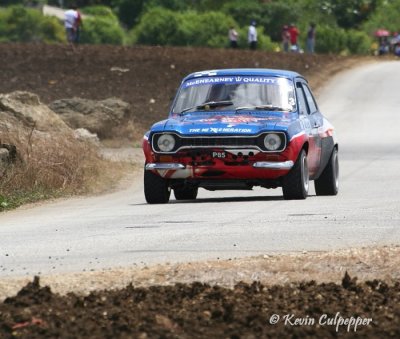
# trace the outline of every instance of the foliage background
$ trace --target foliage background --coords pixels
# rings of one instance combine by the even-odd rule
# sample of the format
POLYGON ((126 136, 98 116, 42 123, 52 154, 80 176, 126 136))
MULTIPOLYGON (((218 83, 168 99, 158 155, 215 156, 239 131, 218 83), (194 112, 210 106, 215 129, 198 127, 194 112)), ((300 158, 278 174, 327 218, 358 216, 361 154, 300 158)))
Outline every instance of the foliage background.
POLYGON ((228 46, 227 31, 233 25, 239 32, 239 48, 248 48, 247 39, 247 31, 250 21, 256 20, 259 37, 259 48, 265 50, 280 50, 281 30, 283 26, 292 23, 296 24, 301 33, 299 40, 301 47, 305 48, 306 33, 311 22, 317 23, 317 38, 316 51, 320 53, 363 54, 370 53, 375 31, 381 27, 394 32, 400 31, 400 0, 218 0, 53 0, 0 0, 0 41, 47 42, 65 42, 63 23, 53 18, 43 17, 37 8, 45 4, 67 7, 73 3, 77 4, 83 13, 90 16, 85 20, 81 36, 81 42, 95 44, 126 44, 224 47, 228 46))

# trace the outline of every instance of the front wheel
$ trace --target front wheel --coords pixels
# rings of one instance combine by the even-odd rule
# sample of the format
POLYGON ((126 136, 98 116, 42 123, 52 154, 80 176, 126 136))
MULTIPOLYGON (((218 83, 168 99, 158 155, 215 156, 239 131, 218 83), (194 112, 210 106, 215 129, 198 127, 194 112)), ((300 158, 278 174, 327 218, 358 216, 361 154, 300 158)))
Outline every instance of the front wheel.
POLYGON ((292 169, 290 171, 283 179, 282 185, 284 200, 295 200, 306 199, 308 195, 309 183, 309 175, 307 157, 305 150, 302 150, 292 169))
POLYGON ((176 199, 177 200, 192 200, 196 199, 198 193, 198 189, 199 188, 195 187, 181 186, 183 187, 178 187, 174 189, 174 195, 176 199))
POLYGON ((170 189, 167 180, 150 171, 145 170, 144 175, 144 192, 147 203, 152 204, 159 204, 168 203, 170 196, 170 189))
POLYGON ((339 168, 338 151, 336 147, 335 147, 332 152, 331 156, 325 168, 319 178, 314 181, 315 191, 318 196, 322 196, 337 195, 339 187, 339 168))

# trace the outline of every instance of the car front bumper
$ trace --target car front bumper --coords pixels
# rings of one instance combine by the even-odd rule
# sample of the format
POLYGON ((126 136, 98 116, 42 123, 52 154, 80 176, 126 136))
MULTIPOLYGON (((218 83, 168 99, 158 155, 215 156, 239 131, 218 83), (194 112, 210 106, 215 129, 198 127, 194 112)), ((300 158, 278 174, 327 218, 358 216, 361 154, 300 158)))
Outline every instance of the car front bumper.
MULTIPOLYGON (((270 162, 266 161, 258 162, 253 163, 252 167, 259 169, 278 170, 290 170, 293 166, 294 165, 293 161, 289 160, 290 161, 278 162, 270 162)), ((187 167, 183 164, 179 163, 148 163, 150 164, 146 164, 145 169, 148 170, 179 170, 184 169, 187 167)))

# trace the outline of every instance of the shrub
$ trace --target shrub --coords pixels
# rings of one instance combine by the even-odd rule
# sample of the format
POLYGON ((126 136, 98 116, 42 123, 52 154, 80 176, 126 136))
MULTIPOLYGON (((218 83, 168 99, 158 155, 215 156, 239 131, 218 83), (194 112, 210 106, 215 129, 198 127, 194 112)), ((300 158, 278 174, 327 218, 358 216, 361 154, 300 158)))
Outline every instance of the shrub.
POLYGON ((370 36, 366 33, 361 31, 352 30, 348 30, 350 31, 347 31, 347 47, 350 53, 353 54, 369 54, 371 51, 372 40, 370 36))
POLYGON ((176 35, 176 40, 178 44, 199 46, 218 47, 225 47, 229 41, 227 36, 229 29, 232 25, 237 26, 232 17, 220 12, 199 13, 192 11, 180 13, 178 20, 178 31, 176 35))
POLYGON ((42 38, 41 39, 42 41, 47 43, 56 42, 62 42, 66 41, 65 33, 65 29, 64 28, 60 23, 58 19, 54 17, 43 17, 43 19, 40 24, 40 30, 42 34, 42 38))
POLYGON ((259 49, 267 51, 279 51, 280 47, 279 48, 279 43, 273 42, 269 36, 265 34, 263 28, 258 28, 258 43, 259 49))
POLYGON ((320 53, 353 54, 368 54, 371 48, 372 40, 365 32, 353 30, 349 30, 347 31, 341 28, 333 28, 329 26, 319 26, 317 30, 316 47, 316 51, 320 53))
POLYGON ((227 34, 231 25, 236 25, 233 18, 221 12, 214 12, 200 13, 193 11, 189 11, 178 13, 173 12, 167 9, 158 7, 152 9, 143 15, 137 27, 130 33, 131 37, 130 43, 136 43, 152 45, 167 45, 196 46, 225 47, 228 42, 227 34))
POLYGON ((316 52, 321 53, 341 53, 345 51, 347 46, 347 38, 345 30, 337 27, 333 27, 329 26, 319 25, 317 30, 316 41, 316 52))
POLYGON ((80 39, 82 43, 95 44, 110 44, 119 45, 124 42, 124 32, 118 23, 108 18, 104 17, 92 17, 85 19, 82 29, 81 37, 80 39))
POLYGON ((4 42, 8 42, 9 40, 7 36, 7 29, 6 20, 7 16, 6 11, 0 9, 0 43, 4 42))
POLYGON ((0 11, 0 41, 23 42, 58 42, 65 41, 64 29, 61 23, 56 19, 43 16, 39 11, 33 9, 29 9, 22 6, 10 6, 7 9, 0 11))
POLYGON ((82 12, 85 14, 92 16, 99 16, 108 18, 115 21, 118 21, 118 17, 115 14, 111 9, 110 7, 104 6, 88 6, 90 7, 86 7, 82 8, 82 12))
POLYGON ((176 40, 176 34, 178 30, 178 22, 177 15, 172 11, 159 7, 155 7, 144 14, 139 23, 130 34, 130 42, 135 43, 153 45, 172 45, 176 40))
MULTIPOLYGON (((232 17, 222 12, 206 12, 187 11, 179 13, 175 13, 169 10, 158 7, 144 14, 139 24, 130 34, 130 43, 136 43, 154 45, 206 46, 211 47, 227 47, 229 42, 228 39, 228 31, 231 26, 239 27, 232 17)), ((263 33, 263 27, 257 27, 258 33, 259 49, 272 51, 277 49, 277 44, 271 42, 271 39, 263 33)), ((246 27, 239 29, 239 47, 247 48, 247 35, 248 25, 246 27)))
POLYGON ((125 33, 119 23, 117 16, 112 12, 110 8, 103 6, 91 6, 83 9, 82 12, 89 15, 83 22, 82 31, 80 40, 82 43, 95 44, 113 44, 118 45, 124 43, 125 33))

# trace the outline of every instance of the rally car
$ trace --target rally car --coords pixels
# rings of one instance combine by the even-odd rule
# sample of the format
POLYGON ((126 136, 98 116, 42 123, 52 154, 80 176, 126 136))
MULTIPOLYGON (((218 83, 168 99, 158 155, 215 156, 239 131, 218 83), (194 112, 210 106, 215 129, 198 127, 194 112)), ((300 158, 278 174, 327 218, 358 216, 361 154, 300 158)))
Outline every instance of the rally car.
POLYGON ((172 189, 176 200, 189 200, 196 199, 199 187, 208 190, 228 190, 251 189, 255 186, 270 188, 282 187, 284 199, 305 199, 309 193, 309 180, 314 180, 316 195, 337 195, 339 183, 338 145, 333 127, 321 113, 306 79, 299 74, 291 71, 266 69, 220 69, 193 73, 184 78, 171 107, 168 119, 155 123, 145 135, 143 141, 143 148, 145 156, 144 191, 146 201, 151 204, 168 202, 172 189))

